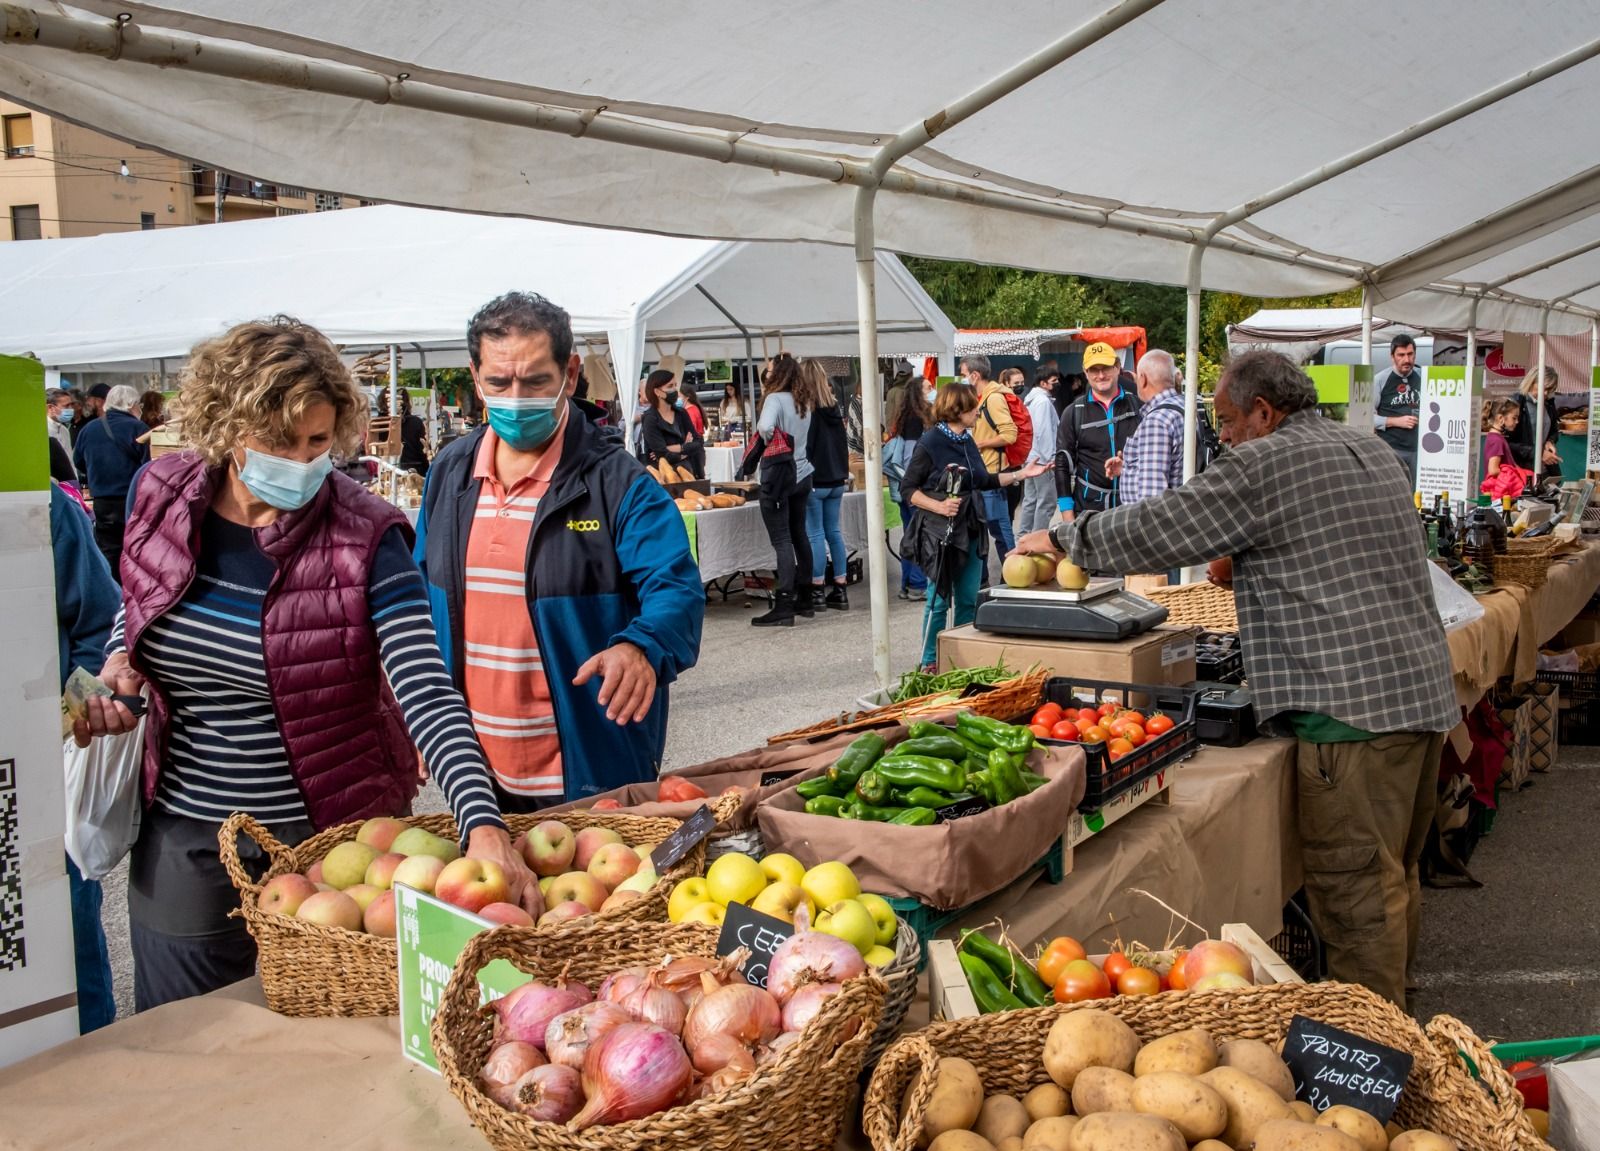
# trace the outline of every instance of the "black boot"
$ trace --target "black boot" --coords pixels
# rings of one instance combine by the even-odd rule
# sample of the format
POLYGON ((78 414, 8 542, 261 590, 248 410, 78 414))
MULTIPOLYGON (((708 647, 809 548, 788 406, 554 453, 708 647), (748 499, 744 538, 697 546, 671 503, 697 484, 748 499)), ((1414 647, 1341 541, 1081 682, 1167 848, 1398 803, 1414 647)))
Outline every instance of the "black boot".
POLYGON ((824 601, 824 607, 831 609, 845 611, 849 610, 849 603, 845 584, 835 582, 829 589, 824 601))
POLYGON ((773 607, 767 612, 751 619, 752 626, 761 627, 782 626, 793 627, 795 615, 794 598, 790 592, 774 591, 773 607))
POLYGON ((812 584, 802 584, 797 589, 794 595, 794 613, 805 618, 813 618, 815 614, 815 597, 812 584))

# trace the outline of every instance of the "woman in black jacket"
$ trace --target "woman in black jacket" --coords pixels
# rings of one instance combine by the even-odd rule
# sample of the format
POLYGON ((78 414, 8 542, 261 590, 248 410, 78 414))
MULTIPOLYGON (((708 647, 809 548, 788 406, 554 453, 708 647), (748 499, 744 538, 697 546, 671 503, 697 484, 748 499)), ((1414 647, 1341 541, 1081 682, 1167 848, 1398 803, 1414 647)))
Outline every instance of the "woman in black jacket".
POLYGON ((669 371, 658 369, 649 374, 645 386, 646 405, 641 422, 644 451, 647 462, 653 464, 665 458, 675 466, 686 466, 698 478, 704 478, 704 442, 697 437, 688 414, 675 406, 674 375, 669 371))
POLYGON ((1560 432, 1557 424, 1555 396, 1559 385, 1559 376, 1553 368, 1545 367, 1541 388, 1539 384, 1539 369, 1535 368, 1527 373, 1516 396, 1520 413, 1519 420, 1508 438, 1513 460, 1518 467, 1530 472, 1534 471, 1537 406, 1542 399, 1545 408, 1544 440, 1540 455, 1540 473, 1542 477, 1561 478, 1561 463, 1557 448, 1560 432))
POLYGON ((813 467, 813 482, 806 508, 806 533, 810 543, 812 598, 830 609, 847 610, 847 551, 840 529, 840 510, 849 475, 849 461, 845 418, 823 367, 813 359, 800 364, 797 403, 812 410, 806 453, 813 467), (823 595, 827 561, 831 554, 833 570, 832 587, 823 595))

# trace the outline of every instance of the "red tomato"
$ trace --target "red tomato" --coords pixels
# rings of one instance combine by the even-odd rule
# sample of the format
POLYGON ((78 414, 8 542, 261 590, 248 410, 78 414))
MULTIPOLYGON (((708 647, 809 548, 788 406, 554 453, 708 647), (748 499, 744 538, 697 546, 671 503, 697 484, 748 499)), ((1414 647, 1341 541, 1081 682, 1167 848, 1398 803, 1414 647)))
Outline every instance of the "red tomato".
POLYGON ((1052 738, 1051 732, 1051 728, 1043 723, 1036 722, 1029 725, 1030 730, 1036 738, 1040 740, 1052 738))
POLYGON ((1146 719, 1140 712, 1132 710, 1128 710, 1120 713, 1118 718, 1123 720, 1143 727, 1147 726, 1146 719))
POLYGON ((1111 983, 1115 985, 1123 973, 1130 969, 1133 965, 1131 961, 1123 952, 1115 951, 1108 955, 1102 965, 1102 969, 1111 983))
POLYGON ((1070 961, 1063 969, 1058 979, 1053 986, 1053 996, 1057 1002, 1064 1003, 1106 998, 1111 995, 1111 985, 1104 972, 1086 959, 1070 961))
POLYGON ((619 801, 613 798, 607 797, 598 800, 592 805, 591 810, 595 811, 614 810, 621 810, 622 806, 619 801))
POLYGON ((674 775, 667 775, 661 779, 658 790, 658 802, 681 802, 690 800, 707 798, 707 792, 691 782, 674 775))
POLYGON ((1092 708, 1085 707, 1078 710, 1077 717, 1080 721, 1091 725, 1098 724, 1100 717, 1099 712, 1092 708))
POLYGON ((1118 705, 1110 702, 1106 702, 1101 704, 1097 710, 1098 715, 1102 718, 1108 717, 1116 714, 1120 709, 1118 705))
POLYGON ((1047 727, 1052 726, 1062 718, 1063 713, 1061 708, 1053 703, 1048 703, 1039 708, 1031 718, 1031 724, 1041 724, 1047 727))
POLYGON ((1116 989, 1119 994, 1133 996, 1158 994, 1161 989, 1161 978, 1158 973, 1151 969, 1143 967, 1130 967, 1116 980, 1116 989))
POLYGON ((1121 737, 1136 748, 1146 741, 1147 737, 1145 729, 1134 723, 1127 723, 1122 726, 1121 737))
POLYGON ((1049 737, 1060 740, 1078 741, 1080 732, 1076 724, 1070 721, 1063 720, 1053 725, 1049 733, 1049 737))
POLYGON ((1113 760, 1119 759, 1129 754, 1134 750, 1133 746, 1127 739, 1119 737, 1111 740, 1107 746, 1107 750, 1113 760))
POLYGON ((1173 720, 1167 715, 1158 713, 1150 717, 1146 727, 1147 734, 1152 737, 1162 734, 1172 729, 1175 725, 1173 720))
POLYGON ((1075 960, 1083 960, 1086 956, 1086 952, 1080 943, 1073 938, 1064 936, 1052 939, 1039 956, 1035 966, 1040 978, 1053 987, 1066 965, 1075 960))
POLYGON ((1103 725, 1110 734, 1114 736, 1121 736, 1126 724, 1126 720, 1120 716, 1112 718, 1103 725))
POLYGON ((1109 734, 1104 728, 1097 726, 1092 726, 1082 730, 1081 741, 1087 743, 1099 743, 1104 742, 1109 738, 1109 734))
POLYGON ((1167 981, 1170 989, 1177 991, 1186 990, 1188 985, 1183 970, 1187 953, 1187 949, 1179 949, 1174 952, 1172 964, 1167 974, 1167 981))

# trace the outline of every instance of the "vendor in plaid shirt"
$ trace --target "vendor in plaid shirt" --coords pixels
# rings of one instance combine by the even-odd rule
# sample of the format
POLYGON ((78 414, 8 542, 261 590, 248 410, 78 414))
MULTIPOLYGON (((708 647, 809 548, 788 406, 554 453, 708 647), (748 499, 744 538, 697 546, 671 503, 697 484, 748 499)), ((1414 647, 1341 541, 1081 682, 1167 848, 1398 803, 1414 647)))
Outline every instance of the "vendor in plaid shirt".
POLYGON ((1215 392, 1220 435, 1232 448, 1183 486, 1128 507, 1090 514, 1019 540, 1020 553, 1063 552, 1091 570, 1158 571, 1232 555, 1242 647, 1258 720, 1298 737, 1297 781, 1305 882, 1314 924, 1327 945, 1330 978, 1361 983, 1403 1005, 1420 919, 1418 863, 1435 808, 1438 765, 1444 734, 1460 720, 1445 636, 1437 614, 1409 481, 1386 443, 1317 415, 1314 385, 1292 361, 1276 352, 1250 352, 1227 368, 1215 392))
POLYGON ((1107 475, 1120 476, 1119 492, 1122 505, 1126 506, 1155 496, 1182 483, 1184 411, 1183 400, 1176 390, 1176 367, 1172 354, 1160 349, 1151 349, 1137 362, 1136 387, 1142 405, 1139 425, 1124 448, 1120 459, 1108 462, 1107 475))

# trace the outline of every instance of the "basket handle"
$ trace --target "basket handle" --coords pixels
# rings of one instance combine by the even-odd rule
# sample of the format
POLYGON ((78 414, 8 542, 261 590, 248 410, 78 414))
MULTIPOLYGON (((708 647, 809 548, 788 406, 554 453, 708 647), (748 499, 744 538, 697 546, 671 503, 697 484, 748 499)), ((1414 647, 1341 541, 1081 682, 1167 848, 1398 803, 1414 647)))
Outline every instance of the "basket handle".
POLYGON ((722 825, 728 822, 737 812, 742 805, 744 798, 743 794, 732 794, 724 796, 719 796, 710 806, 717 825, 722 825))
POLYGON ((244 869, 238 854, 237 840, 241 833, 245 834, 267 853, 273 863, 263 878, 295 870, 297 861, 291 849, 278 840, 252 816, 236 812, 223 823, 218 832, 219 858, 236 890, 242 892, 254 884, 244 869))
POLYGON ((915 1151, 927 1109, 933 1097, 938 1071, 938 1056, 927 1039, 916 1033, 893 1042, 879 1061, 869 1086, 868 1113, 862 1118, 875 1151, 915 1151), (919 1071, 917 1084, 907 1097, 903 1113, 898 1114, 900 1093, 919 1071))
POLYGON ((1490 1109, 1494 1115, 1489 1124, 1505 1151, 1548 1151, 1549 1145, 1538 1136, 1525 1113, 1513 1079, 1487 1045, 1464 1023, 1452 1016, 1438 1014, 1423 1027, 1425 1034, 1447 1065, 1459 1067, 1464 1058, 1476 1071, 1476 1080, 1483 1090, 1470 1101, 1474 1107, 1490 1109))

